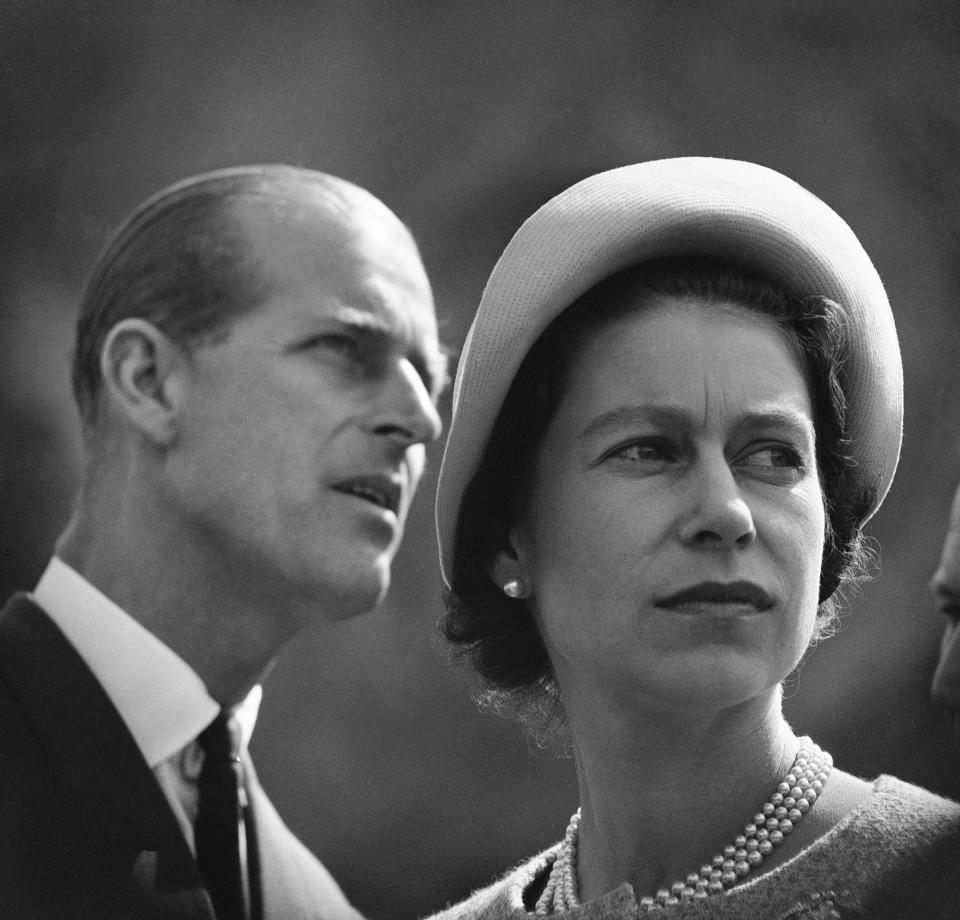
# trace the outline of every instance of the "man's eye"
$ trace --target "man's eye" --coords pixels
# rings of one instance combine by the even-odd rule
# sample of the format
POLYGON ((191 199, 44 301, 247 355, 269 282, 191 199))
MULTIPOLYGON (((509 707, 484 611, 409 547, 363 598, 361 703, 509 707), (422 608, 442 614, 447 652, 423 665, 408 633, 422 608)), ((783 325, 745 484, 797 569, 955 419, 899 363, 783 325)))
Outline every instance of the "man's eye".
POLYGON ((328 364, 350 374, 367 374, 375 359, 367 345, 356 337, 340 333, 325 333, 311 338, 303 343, 301 349, 304 353, 315 357, 317 361, 328 364))
POLYGON ((319 347, 324 349, 351 357, 359 357, 361 352, 359 343, 354 339, 348 336, 336 334, 331 334, 318 337, 313 343, 315 347, 319 347))

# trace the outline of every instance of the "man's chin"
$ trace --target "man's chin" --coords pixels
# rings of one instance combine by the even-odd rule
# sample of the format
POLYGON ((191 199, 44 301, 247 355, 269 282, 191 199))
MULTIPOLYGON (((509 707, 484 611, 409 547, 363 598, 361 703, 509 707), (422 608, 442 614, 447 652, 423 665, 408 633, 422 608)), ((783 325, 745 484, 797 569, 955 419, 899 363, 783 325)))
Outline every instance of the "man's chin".
POLYGON ((354 558, 301 558, 295 567, 290 564, 293 560, 288 558, 282 577, 285 584, 277 587, 278 602, 283 603, 284 598, 300 608, 298 619, 304 626, 312 622, 346 620, 372 611, 383 602, 391 584, 391 568, 393 553, 386 550, 379 553, 366 553, 356 552, 354 558))
POLYGON ((319 586, 326 600, 324 605, 328 617, 338 620, 346 620, 372 612, 382 604, 388 592, 391 581, 390 567, 388 563, 383 563, 351 573, 331 590, 331 585, 327 584, 319 586))

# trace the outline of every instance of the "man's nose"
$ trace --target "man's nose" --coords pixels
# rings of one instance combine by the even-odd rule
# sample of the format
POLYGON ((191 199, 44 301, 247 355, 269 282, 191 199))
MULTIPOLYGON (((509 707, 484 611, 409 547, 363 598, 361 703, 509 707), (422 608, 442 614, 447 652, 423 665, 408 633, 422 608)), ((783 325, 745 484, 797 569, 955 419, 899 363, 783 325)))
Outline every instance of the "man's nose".
POLYGON ((380 399, 372 418, 371 427, 376 433, 391 436, 408 444, 427 443, 438 439, 442 429, 442 424, 436 407, 425 382, 412 364, 405 358, 395 364, 394 371, 384 378, 380 399))
POLYGON ((715 455, 708 455, 697 459, 688 473, 689 497, 690 507, 682 519, 679 538, 687 545, 723 549, 746 546, 756 540, 756 529, 751 509, 725 457, 718 450, 715 455))

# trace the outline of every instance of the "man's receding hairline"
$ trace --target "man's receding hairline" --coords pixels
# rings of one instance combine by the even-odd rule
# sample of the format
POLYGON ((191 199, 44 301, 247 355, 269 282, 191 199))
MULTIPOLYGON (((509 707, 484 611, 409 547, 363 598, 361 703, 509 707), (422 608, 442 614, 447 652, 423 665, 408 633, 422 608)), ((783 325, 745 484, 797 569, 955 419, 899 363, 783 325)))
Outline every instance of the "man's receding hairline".
POLYGON ((324 173, 306 171, 276 178, 257 186, 236 187, 220 204, 221 215, 250 241, 249 220, 266 219, 288 224, 294 230, 300 217, 321 215, 333 226, 349 234, 360 234, 369 229, 371 217, 384 229, 398 233, 419 257, 419 248, 411 230, 390 207, 371 192, 347 180, 324 173), (276 207, 265 210, 257 207, 258 203, 273 203, 276 207))
MULTIPOLYGON (((392 223, 398 224, 407 229, 397 215, 380 199, 370 191, 348 180, 322 172, 290 168, 290 172, 279 170, 275 173, 267 172, 260 175, 261 183, 238 186, 234 189, 228 200, 240 201, 255 197, 270 199, 296 206, 313 203, 332 216, 348 218, 358 213, 373 213, 392 223)), ((259 177, 257 173, 252 173, 251 178, 259 177)))

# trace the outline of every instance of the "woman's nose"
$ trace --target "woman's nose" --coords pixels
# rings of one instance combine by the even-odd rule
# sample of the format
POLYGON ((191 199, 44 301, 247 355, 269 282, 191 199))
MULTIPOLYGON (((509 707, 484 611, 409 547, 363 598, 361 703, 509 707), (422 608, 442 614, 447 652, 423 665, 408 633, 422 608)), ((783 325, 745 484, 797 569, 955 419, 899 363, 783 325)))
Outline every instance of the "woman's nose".
POLYGON ((698 458, 688 475, 690 507, 680 526, 680 538, 686 545, 710 547, 721 549, 747 546, 756 539, 756 530, 752 511, 726 459, 722 456, 698 458))

